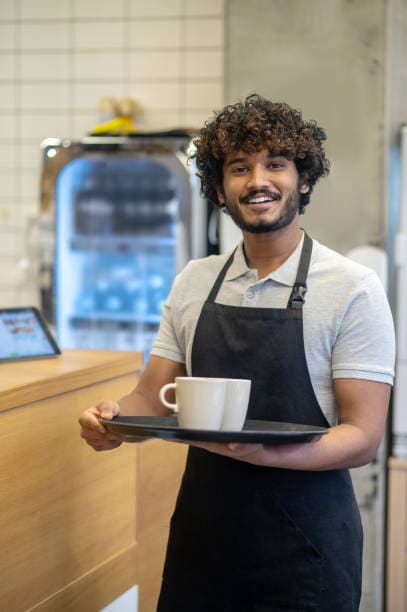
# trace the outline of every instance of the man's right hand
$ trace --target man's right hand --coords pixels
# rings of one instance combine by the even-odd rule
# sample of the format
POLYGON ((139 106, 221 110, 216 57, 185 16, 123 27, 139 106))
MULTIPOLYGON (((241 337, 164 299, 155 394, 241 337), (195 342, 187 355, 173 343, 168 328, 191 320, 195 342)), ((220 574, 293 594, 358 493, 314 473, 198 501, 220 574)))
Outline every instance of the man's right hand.
POLYGON ((95 451, 108 450, 118 447, 124 442, 136 442, 145 441, 144 437, 129 436, 117 434, 110 432, 99 422, 99 418, 110 419, 120 414, 124 416, 163 416, 169 413, 168 409, 163 406, 159 400, 159 392, 162 386, 175 380, 176 376, 187 376, 184 364, 153 355, 149 360, 136 388, 130 393, 120 399, 120 404, 112 400, 103 401, 87 410, 80 416, 79 421, 81 428, 81 436, 95 451))
POLYGON ((105 427, 99 422, 99 418, 111 419, 120 413, 120 407, 118 403, 112 400, 105 400, 83 412, 79 419, 79 423, 81 427, 80 435, 86 442, 90 446, 96 451, 109 450, 116 448, 125 440, 125 436, 107 431, 105 427))

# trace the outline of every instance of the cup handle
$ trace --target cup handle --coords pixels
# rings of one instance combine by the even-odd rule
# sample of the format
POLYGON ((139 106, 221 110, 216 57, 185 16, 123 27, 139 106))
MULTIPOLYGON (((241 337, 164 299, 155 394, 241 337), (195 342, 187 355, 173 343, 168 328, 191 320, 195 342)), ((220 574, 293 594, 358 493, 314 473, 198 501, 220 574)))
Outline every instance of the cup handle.
POLYGON ((176 383, 168 383, 161 388, 159 392, 159 398, 162 403, 168 408, 174 411, 174 412, 178 412, 178 408, 176 403, 171 403, 166 400, 165 397, 166 392, 171 389, 175 389, 176 387, 176 383))

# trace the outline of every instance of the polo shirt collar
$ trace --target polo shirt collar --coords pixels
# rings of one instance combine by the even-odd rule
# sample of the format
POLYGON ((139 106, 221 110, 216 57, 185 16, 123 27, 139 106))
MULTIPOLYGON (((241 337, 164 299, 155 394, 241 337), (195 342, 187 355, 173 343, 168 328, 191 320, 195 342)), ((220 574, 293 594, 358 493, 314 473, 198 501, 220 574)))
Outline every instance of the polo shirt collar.
MULTIPOLYGON (((263 282, 270 279, 283 285, 292 287, 296 278, 299 263, 304 239, 304 232, 295 250, 283 264, 277 269, 260 281, 263 282)), ((227 281, 231 281, 248 273, 250 269, 247 265, 243 248, 243 241, 241 241, 237 247, 233 261, 227 272, 225 279, 227 281)))

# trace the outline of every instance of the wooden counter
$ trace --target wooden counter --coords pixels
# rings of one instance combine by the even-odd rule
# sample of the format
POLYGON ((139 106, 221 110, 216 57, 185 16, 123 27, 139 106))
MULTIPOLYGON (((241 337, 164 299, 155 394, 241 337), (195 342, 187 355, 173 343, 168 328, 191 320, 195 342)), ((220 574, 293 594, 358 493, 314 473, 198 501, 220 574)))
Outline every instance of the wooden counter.
POLYGON ((169 522, 187 450, 182 445, 153 441, 124 445, 113 451, 96 453, 80 439, 77 418, 83 410, 103 399, 121 397, 135 386, 141 363, 140 354, 103 351, 63 351, 62 356, 52 359, 25 361, 0 365, 0 609, 9 612, 97 612, 133 585, 139 584, 139 612, 153 612, 158 591, 169 522))

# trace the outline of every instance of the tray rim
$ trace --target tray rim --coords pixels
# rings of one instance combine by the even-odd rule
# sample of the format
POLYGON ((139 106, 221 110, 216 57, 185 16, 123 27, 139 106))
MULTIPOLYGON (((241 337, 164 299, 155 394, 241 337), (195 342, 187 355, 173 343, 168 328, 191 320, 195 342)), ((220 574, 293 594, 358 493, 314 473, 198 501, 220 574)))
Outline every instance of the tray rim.
POLYGON ((325 427, 251 419, 246 420, 245 425, 257 422, 275 424, 289 427, 286 430, 282 429, 273 431, 245 429, 237 431, 192 429, 178 428, 175 414, 168 417, 142 416, 120 416, 110 420, 100 418, 99 420, 109 431, 130 437, 155 438, 167 440, 230 442, 257 443, 270 444, 298 443, 309 442, 318 437, 329 432, 329 427, 325 427), (132 419, 151 419, 153 422, 137 423, 131 422, 132 419), (162 419, 171 419, 171 424, 162 424, 162 419), (154 419, 160 420, 159 424, 154 424, 154 419), (305 428, 296 431, 295 427, 305 428))

